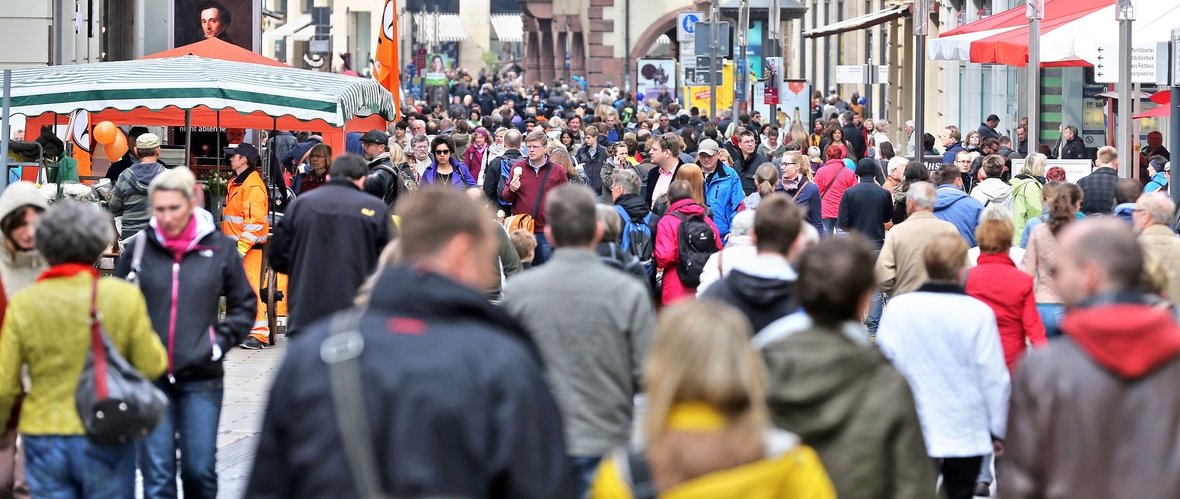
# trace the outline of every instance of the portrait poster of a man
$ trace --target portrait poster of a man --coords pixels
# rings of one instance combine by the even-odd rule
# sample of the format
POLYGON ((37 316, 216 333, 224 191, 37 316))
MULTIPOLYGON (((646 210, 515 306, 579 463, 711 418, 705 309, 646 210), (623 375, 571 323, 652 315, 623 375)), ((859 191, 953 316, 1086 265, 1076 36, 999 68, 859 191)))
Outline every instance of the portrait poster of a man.
POLYGON ((250 0, 175 0, 174 7, 175 46, 181 46, 211 38, 217 38, 223 41, 237 45, 248 50, 254 50, 254 31, 253 26, 254 8, 250 0))

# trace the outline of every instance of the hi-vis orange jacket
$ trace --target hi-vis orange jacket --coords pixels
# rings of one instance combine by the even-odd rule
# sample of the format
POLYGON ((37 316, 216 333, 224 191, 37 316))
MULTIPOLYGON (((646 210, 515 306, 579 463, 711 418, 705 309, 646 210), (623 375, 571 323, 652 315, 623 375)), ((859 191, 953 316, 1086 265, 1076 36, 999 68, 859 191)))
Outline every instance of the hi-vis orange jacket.
POLYGON ((268 202, 267 189, 255 167, 251 167, 234 178, 229 184, 226 205, 223 211, 222 231, 237 240, 238 252, 243 255, 256 245, 267 241, 270 230, 267 216, 268 202))

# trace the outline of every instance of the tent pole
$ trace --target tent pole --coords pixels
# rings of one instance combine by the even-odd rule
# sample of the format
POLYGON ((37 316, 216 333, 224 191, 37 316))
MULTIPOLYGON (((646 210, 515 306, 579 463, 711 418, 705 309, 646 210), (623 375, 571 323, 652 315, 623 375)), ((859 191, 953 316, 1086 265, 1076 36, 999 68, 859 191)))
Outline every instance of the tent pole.
POLYGON ((1133 7, 1123 0, 1119 0, 1116 9, 1116 15, 1119 22, 1119 52, 1120 56, 1119 79, 1119 94, 1116 147, 1119 155, 1119 178, 1131 178, 1132 157, 1131 124, 1132 112, 1131 58, 1132 50, 1132 23, 1134 19, 1133 7))
POLYGON ((192 160, 191 153, 191 108, 185 110, 185 164, 190 167, 194 164, 192 160))
POLYGON ((9 141, 10 134, 9 130, 10 124, 10 100, 12 71, 5 69, 3 73, 2 111, 0 111, 0 168, 0 191, 7 187, 9 178, 8 163, 9 141))
POLYGON ((929 32, 929 3, 923 0, 914 3, 912 7, 913 11, 912 29, 915 41, 914 103, 914 120, 915 160, 922 161, 925 154, 924 140, 925 130, 925 79, 926 57, 926 37, 929 32))
POLYGON ((1026 75, 1028 90, 1028 126, 1026 130, 1026 138, 1029 153, 1037 152, 1040 142, 1040 113, 1041 90, 1040 85, 1040 52, 1039 48, 1040 18, 1036 17, 1029 20, 1029 62, 1026 67, 1026 75))

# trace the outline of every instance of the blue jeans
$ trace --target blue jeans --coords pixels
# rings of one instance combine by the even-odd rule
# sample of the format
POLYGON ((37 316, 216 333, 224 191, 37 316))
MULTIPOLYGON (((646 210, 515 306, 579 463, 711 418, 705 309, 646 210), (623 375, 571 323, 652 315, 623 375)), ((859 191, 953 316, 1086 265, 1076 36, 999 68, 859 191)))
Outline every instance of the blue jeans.
POLYGON ((44 436, 22 435, 26 460, 25 470, 31 495, 39 499, 122 499, 135 497, 135 445, 131 443, 115 446, 101 446, 94 443, 86 436, 44 436))
POLYGON ((138 443, 138 463, 143 477, 144 499, 175 499, 177 495, 176 485, 177 465, 176 451, 180 450, 180 473, 185 499, 217 499, 218 480, 215 468, 217 432, 224 387, 222 379, 182 382, 170 386, 165 379, 156 384, 169 398, 169 407, 162 421, 152 434, 138 443))
POLYGON ((1054 337, 1061 334, 1059 327, 1060 322, 1064 315, 1064 306, 1060 304, 1048 304, 1038 303, 1036 306, 1038 312, 1045 327, 1047 337, 1054 337))
POLYGON ((601 460, 601 456, 570 456, 569 461, 574 470, 577 494, 576 497, 581 498, 588 497, 589 489, 601 460))
POLYGON ((878 291, 874 291, 867 318, 866 319, 866 325, 871 335, 875 337, 877 332, 878 326, 882 315, 883 309, 884 296, 882 292, 878 291))
POLYGON ((537 244, 535 251, 533 265, 535 267, 539 266, 546 262, 550 257, 552 252, 552 248, 543 231, 535 233, 535 237, 537 244))
POLYGON ((835 236, 835 227, 837 222, 837 218, 823 218, 822 222, 824 230, 820 237, 825 238, 835 236))

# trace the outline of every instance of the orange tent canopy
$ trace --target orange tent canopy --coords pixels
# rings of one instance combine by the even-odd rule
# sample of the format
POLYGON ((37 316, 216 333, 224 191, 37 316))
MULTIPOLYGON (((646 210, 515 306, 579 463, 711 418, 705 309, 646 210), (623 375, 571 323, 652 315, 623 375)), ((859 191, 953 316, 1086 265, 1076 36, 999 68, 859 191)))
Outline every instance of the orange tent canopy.
MULTIPOLYGON (((243 114, 231 108, 215 111, 203 106, 191 109, 191 126, 272 130, 313 131, 323 133, 324 142, 334 151, 341 152, 345 150, 344 133, 354 131, 363 132, 374 129, 385 129, 388 123, 379 115, 351 118, 344 129, 336 128, 322 120, 302 121, 289 116, 274 118, 262 112, 243 114)), ((215 38, 198 42, 140 58, 147 59, 178 57, 192 54, 200 57, 271 66, 287 66, 281 63, 215 38)), ((121 125, 167 126, 181 127, 186 125, 185 110, 175 107, 168 107, 157 111, 141 108, 125 112, 112 109, 91 113, 90 124, 106 121, 121 125)), ((49 124, 68 125, 69 116, 52 113, 45 113, 35 117, 28 117, 26 128, 32 131, 49 124)))

